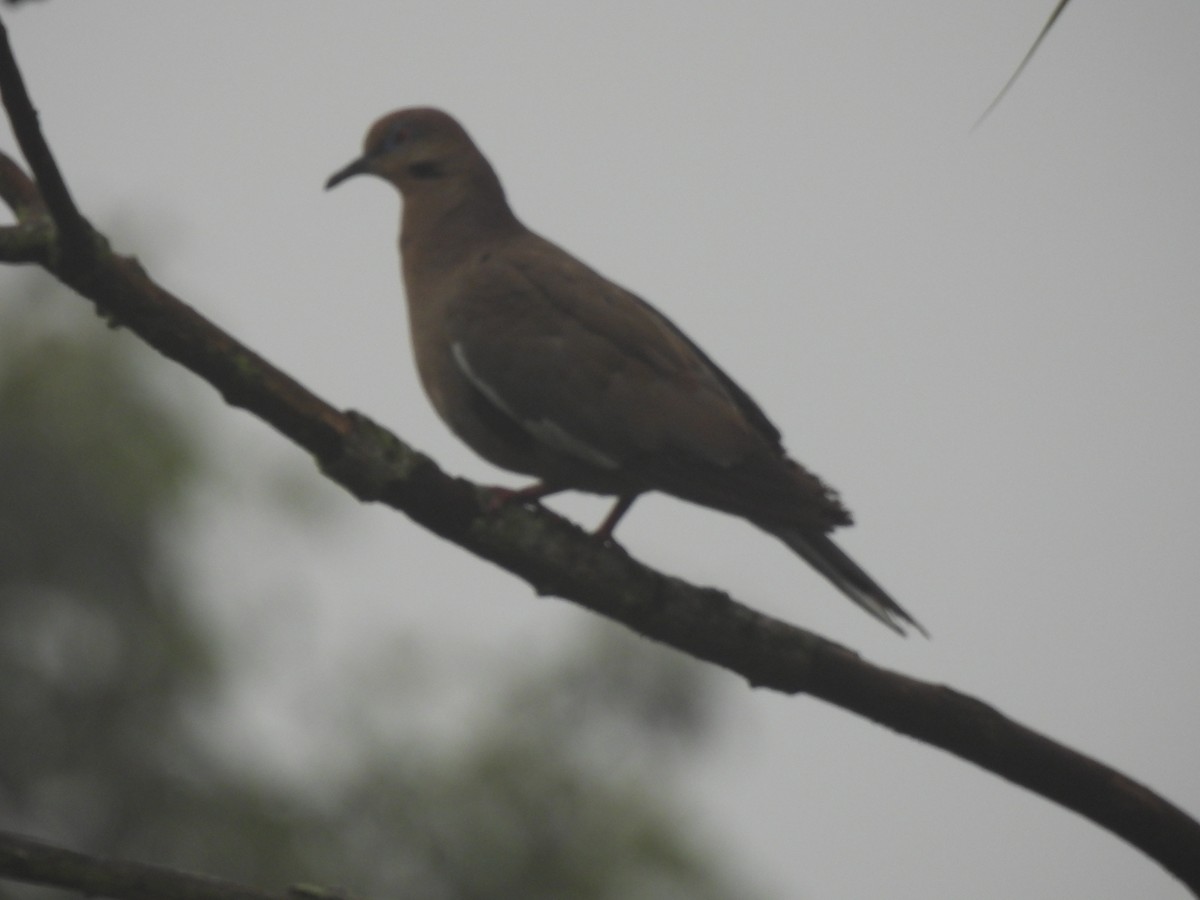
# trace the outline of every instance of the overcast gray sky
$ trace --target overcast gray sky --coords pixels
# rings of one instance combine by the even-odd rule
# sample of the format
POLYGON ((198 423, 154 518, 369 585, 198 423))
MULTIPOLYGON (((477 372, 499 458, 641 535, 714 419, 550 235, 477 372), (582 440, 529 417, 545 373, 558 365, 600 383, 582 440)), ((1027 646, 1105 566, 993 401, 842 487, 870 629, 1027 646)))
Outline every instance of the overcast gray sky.
MULTIPOLYGON (((740 522, 664 499, 641 501, 618 534, 637 557, 852 646, 874 661, 976 694, 1016 718, 1141 780, 1193 813, 1200 813, 1200 667, 1196 653, 1200 548, 1200 352, 1200 6, 1192 0, 1074 2, 1015 89, 982 129, 969 130, 1050 14, 1051 0, 755 3, 148 3, 43 3, 5 14, 13 41, 52 145, 84 209, 163 236, 157 279, 332 402, 366 411, 462 475, 514 485, 457 443, 430 412, 413 375, 394 248, 397 197, 366 179, 325 195, 322 180, 357 154, 364 130, 380 113, 409 104, 438 104, 460 117, 499 171, 519 216, 673 317, 758 399, 784 432, 790 451, 837 487, 860 522, 841 541, 935 636, 902 641, 845 601, 776 542, 740 522)), ((683 777, 703 828, 734 841, 729 853, 777 897, 1174 898, 1185 891, 1153 863, 1085 821, 952 758, 814 701, 754 692, 727 678, 727 735, 683 777)), ((552 646, 588 615, 562 602, 535 599, 524 585, 384 511, 344 503, 334 528, 267 540, 269 523, 227 514, 236 498, 216 495, 196 536, 215 562, 206 576, 215 607, 251 604, 278 614, 288 587, 303 588, 312 653, 276 665, 297 686, 337 681, 363 641, 404 632, 440 647, 518 660, 552 646)), ((246 416, 211 402, 211 428, 230 447, 281 440, 246 416)), ((568 498, 557 508, 594 523, 604 504, 568 498)))

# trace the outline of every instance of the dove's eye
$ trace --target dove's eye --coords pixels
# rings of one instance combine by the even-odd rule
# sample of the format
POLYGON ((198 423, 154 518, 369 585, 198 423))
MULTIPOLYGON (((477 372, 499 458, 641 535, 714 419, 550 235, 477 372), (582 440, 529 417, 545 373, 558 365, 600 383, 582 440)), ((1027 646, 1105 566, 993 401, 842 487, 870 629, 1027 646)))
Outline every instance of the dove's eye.
POLYGON ((408 129, 403 126, 397 126, 388 132, 384 143, 386 149, 393 149, 408 139, 409 135, 408 129))

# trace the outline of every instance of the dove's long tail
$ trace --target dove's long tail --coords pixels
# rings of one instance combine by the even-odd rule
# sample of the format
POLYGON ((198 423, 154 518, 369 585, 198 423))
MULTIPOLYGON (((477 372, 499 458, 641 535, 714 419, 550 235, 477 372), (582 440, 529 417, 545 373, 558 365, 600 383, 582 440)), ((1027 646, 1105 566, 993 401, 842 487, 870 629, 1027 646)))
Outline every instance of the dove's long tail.
POLYGON ((901 635, 906 635, 905 627, 910 626, 928 638, 929 634, 923 626, 902 607, 855 562, 828 537, 785 528, 770 530, 856 604, 901 635))

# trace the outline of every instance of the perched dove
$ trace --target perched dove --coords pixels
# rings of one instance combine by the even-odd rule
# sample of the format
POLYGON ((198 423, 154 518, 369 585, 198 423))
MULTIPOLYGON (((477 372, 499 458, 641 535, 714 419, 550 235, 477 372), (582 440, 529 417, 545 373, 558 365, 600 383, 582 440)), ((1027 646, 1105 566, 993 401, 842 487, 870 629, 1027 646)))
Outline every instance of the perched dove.
POLYGON ((925 630, 827 536, 852 519, 833 491, 785 454, 780 433, 752 399, 697 346, 656 309, 527 228, 512 213, 496 173, 461 126, 444 111, 412 107, 388 114, 370 128, 361 157, 329 178, 328 189, 355 175, 372 174, 389 181, 404 197, 399 246, 416 363, 424 389, 446 424, 482 457, 503 468, 536 477, 540 482, 513 495, 530 500, 569 488, 617 497, 617 503, 597 533, 607 537, 639 493, 655 490, 739 516, 782 540, 857 604, 902 635, 906 625, 925 630))

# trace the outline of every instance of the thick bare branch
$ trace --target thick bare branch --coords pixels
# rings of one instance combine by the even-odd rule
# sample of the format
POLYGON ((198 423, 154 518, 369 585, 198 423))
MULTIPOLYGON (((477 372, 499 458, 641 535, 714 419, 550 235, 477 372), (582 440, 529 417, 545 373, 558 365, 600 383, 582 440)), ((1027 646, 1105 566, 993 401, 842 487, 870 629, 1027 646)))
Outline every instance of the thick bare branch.
MULTIPOLYGON (((490 490, 444 474, 435 463, 359 413, 335 409, 152 281, 134 259, 113 254, 102 239, 90 239, 91 253, 67 260, 57 229, 23 219, 22 242, 0 231, 0 259, 37 262, 92 302, 105 317, 132 330, 153 347, 209 382, 232 404, 248 410, 313 455, 323 472, 362 500, 387 503, 434 532, 527 581, 541 594, 555 594, 617 621, 646 636, 741 675, 752 684, 791 694, 807 693, 961 757, 1083 815, 1144 851, 1200 895, 1200 825, 1172 804, 1114 770, 1019 725, 983 703, 945 687, 912 679, 867 663, 851 651, 811 633, 763 615, 714 590, 694 586, 641 565, 618 548, 603 545, 548 511, 510 506, 488 513, 490 490)), ((36 118, 9 114, 23 146, 40 146, 42 137, 20 132, 38 129, 36 118)), ((0 63, 0 84, 6 102, 18 92, 8 81, 20 75, 0 63)), ((0 48, 0 61, 12 58, 6 46, 0 48)))

